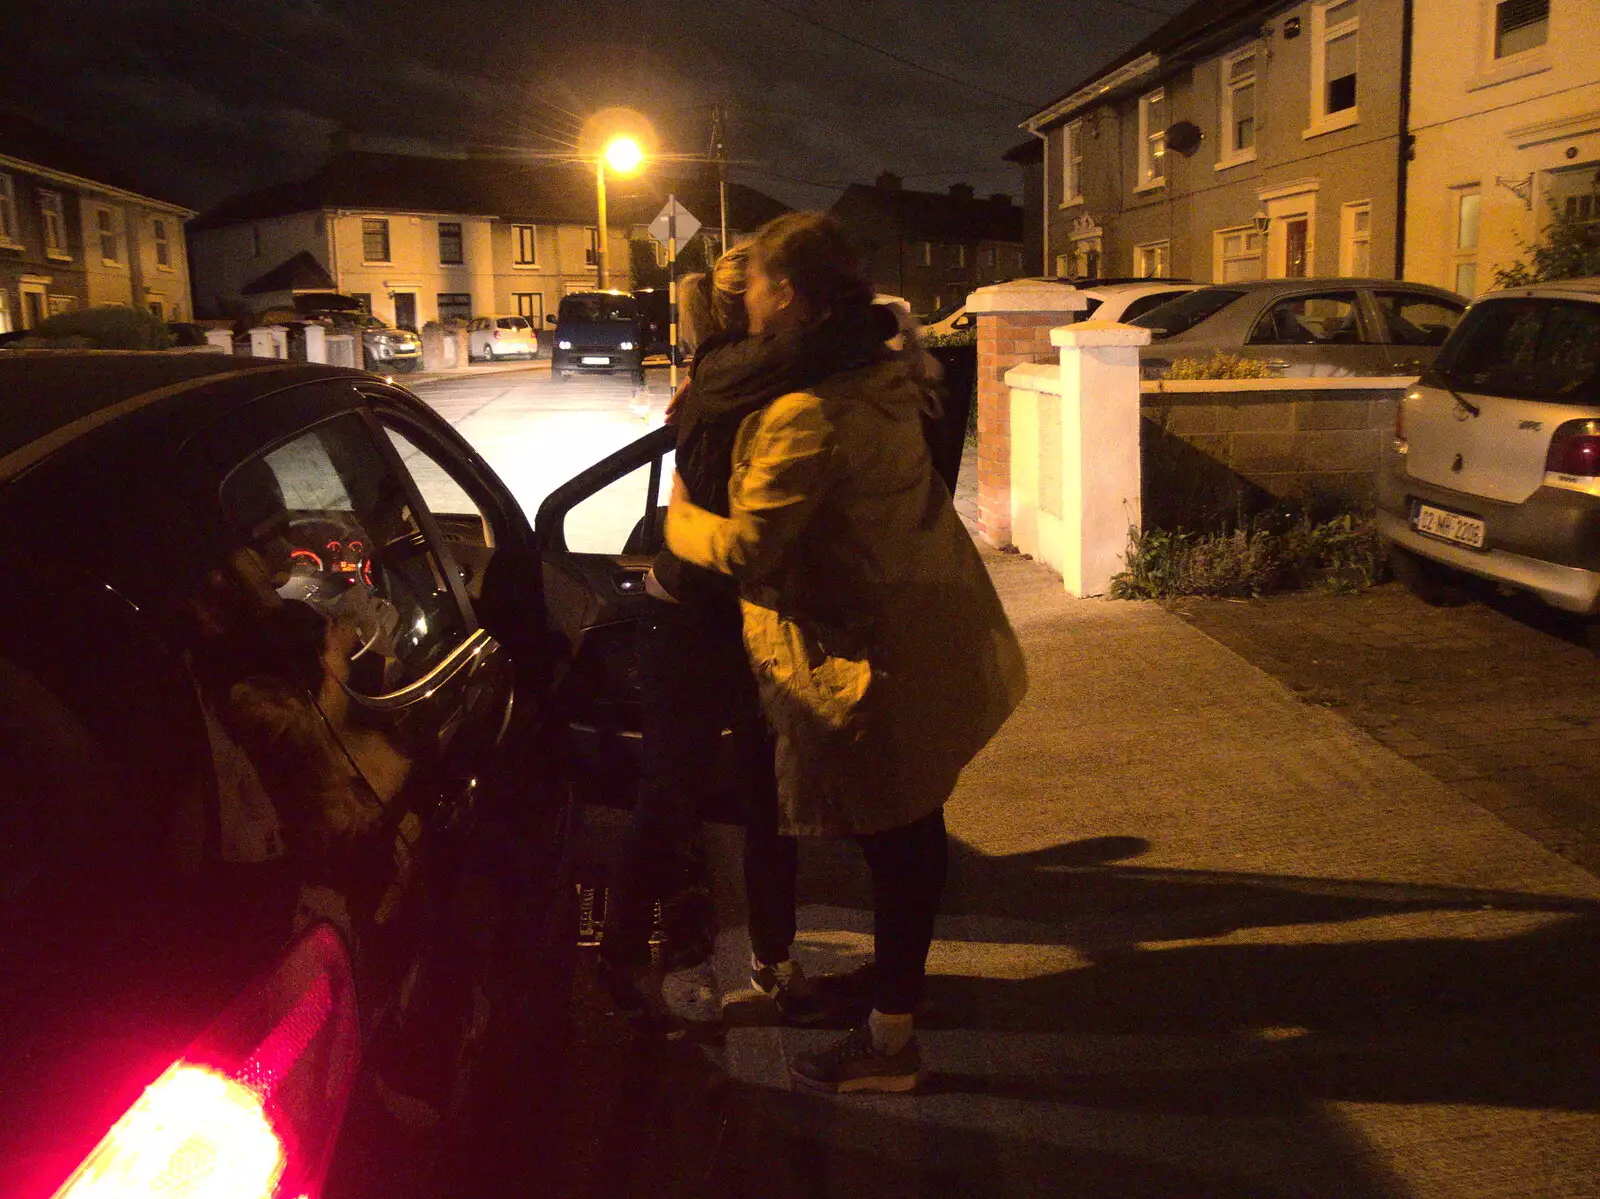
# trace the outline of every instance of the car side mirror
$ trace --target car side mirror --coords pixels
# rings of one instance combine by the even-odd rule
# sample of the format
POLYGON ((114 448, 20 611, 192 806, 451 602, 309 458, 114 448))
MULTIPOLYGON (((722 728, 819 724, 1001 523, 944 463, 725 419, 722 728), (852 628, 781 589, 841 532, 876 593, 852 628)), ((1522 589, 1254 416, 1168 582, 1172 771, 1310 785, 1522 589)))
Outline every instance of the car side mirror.
POLYGON ((973 327, 976 318, 971 314, 964 314, 952 321, 952 329, 963 330, 973 327))
POLYGON ((544 319, 547 324, 553 325, 557 323, 557 317, 553 314, 546 314, 544 319))

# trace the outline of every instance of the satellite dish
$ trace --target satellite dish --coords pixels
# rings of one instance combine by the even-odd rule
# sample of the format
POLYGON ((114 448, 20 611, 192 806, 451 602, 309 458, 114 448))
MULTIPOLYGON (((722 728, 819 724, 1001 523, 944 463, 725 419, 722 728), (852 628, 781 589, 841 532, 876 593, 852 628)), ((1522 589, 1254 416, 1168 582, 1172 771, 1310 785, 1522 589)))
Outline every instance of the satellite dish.
POLYGON ((1168 147, 1179 153, 1190 154, 1200 145, 1203 138, 1203 131, 1193 122, 1185 120, 1176 122, 1165 130, 1165 142, 1168 147))

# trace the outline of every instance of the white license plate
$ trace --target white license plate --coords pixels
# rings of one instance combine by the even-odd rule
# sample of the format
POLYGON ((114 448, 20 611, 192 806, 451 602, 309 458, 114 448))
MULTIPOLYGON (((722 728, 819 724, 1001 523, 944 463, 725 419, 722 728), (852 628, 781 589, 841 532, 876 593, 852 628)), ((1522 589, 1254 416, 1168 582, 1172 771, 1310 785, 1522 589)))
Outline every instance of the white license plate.
POLYGON ((1420 532, 1454 543, 1481 550, 1486 542, 1486 524, 1481 520, 1419 503, 1414 519, 1414 527, 1420 532))
POLYGON ((610 357, 585 356, 581 358, 581 365, 588 365, 603 366, 610 365, 610 357))

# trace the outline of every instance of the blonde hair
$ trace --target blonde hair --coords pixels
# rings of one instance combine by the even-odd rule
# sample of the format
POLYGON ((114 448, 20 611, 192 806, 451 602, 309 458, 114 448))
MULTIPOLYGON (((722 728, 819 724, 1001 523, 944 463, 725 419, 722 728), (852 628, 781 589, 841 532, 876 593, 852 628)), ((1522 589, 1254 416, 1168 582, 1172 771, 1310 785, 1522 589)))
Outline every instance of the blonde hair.
POLYGON ((732 329, 742 331, 748 322, 743 300, 748 276, 748 253, 746 245, 738 245, 720 256, 709 271, 687 275, 680 281, 679 302, 679 319, 681 335, 688 344, 697 345, 714 333, 732 329))

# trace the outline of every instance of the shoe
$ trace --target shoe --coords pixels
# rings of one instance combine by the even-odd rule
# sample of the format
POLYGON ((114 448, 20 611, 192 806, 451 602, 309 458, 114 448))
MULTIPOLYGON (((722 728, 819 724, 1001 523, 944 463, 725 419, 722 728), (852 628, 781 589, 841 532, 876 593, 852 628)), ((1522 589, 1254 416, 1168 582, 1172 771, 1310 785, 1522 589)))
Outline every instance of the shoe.
POLYGON ((612 1001, 619 1015, 637 1023, 640 1032, 647 1036, 675 1040, 684 1036, 683 1027, 673 1016, 662 995, 662 975, 652 968, 631 969, 617 965, 601 956, 597 963, 597 979, 612 1001))
POLYGON ((751 964, 751 987, 769 999, 775 1007, 782 1023, 797 1026, 812 1026, 821 1022, 828 1016, 828 1010, 814 991, 800 964, 792 959, 775 965, 767 965, 752 957, 751 964))
POLYGON ((827 1048, 817 1052, 796 1055, 789 1063, 789 1070, 798 1082, 810 1088, 838 1093, 857 1092, 907 1093, 915 1090, 921 1080, 920 1052, 915 1035, 895 1054, 882 1054, 874 1051, 870 1028, 864 1023, 827 1048))

